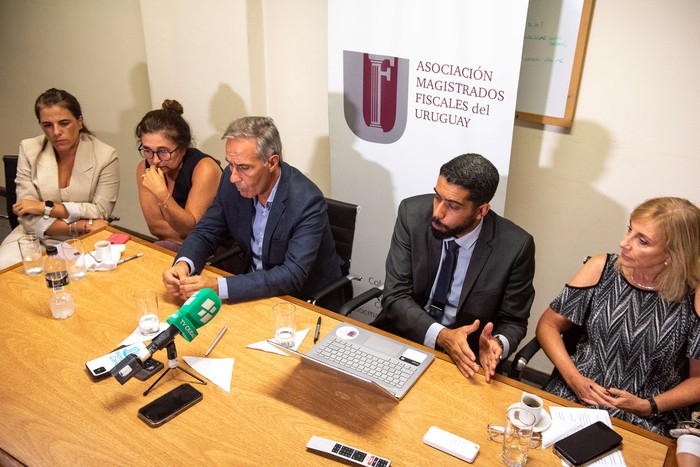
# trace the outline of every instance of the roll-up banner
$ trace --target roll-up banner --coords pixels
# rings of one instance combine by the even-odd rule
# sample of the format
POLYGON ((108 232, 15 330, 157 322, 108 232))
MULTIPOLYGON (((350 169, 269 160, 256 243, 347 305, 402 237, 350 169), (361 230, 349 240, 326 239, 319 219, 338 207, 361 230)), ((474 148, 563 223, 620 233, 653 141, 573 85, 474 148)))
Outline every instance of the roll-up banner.
MULTIPOLYGON (((491 160, 500 172, 501 180, 491 208, 502 215, 505 202, 521 58, 528 0, 437 0, 430 2, 415 0, 328 0, 328 79, 332 198, 360 205, 351 270, 364 278, 356 287, 356 293, 384 283, 384 266, 399 202, 408 196, 433 192, 441 164, 460 154, 476 152, 491 160)), ((377 300, 352 312, 355 318, 369 323, 381 309, 377 300)))

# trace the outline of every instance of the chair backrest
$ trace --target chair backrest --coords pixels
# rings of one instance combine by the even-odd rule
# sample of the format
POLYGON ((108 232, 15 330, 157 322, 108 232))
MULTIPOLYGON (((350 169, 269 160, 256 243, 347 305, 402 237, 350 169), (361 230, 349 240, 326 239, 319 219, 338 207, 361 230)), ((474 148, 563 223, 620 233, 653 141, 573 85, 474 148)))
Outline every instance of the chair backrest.
POLYGON ((343 274, 348 274, 350 269, 354 238, 357 214, 360 206, 328 198, 326 198, 328 208, 327 212, 332 234, 335 244, 337 253, 344 262, 343 270, 343 274))
POLYGON ((5 175, 6 201, 7 207, 7 212, 10 224, 13 229, 19 225, 18 217, 13 213, 12 208, 13 204, 15 204, 17 200, 15 179, 17 171, 18 155, 4 155, 3 160, 5 175))

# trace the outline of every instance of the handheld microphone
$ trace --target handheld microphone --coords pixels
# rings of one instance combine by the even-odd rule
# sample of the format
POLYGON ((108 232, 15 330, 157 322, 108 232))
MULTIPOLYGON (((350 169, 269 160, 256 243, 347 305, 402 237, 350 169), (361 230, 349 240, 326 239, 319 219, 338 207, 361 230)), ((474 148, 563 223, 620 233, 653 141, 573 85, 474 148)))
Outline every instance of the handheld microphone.
POLYGON ((110 372, 122 385, 143 368, 143 363, 156 352, 172 344, 176 336, 181 334, 186 341, 191 342, 198 334, 197 329, 208 323, 218 312, 221 306, 221 300, 212 289, 206 288, 199 290, 186 301, 179 310, 172 314, 166 321, 170 326, 154 338, 148 346, 142 343, 137 344, 115 351, 107 356, 115 365, 110 372))

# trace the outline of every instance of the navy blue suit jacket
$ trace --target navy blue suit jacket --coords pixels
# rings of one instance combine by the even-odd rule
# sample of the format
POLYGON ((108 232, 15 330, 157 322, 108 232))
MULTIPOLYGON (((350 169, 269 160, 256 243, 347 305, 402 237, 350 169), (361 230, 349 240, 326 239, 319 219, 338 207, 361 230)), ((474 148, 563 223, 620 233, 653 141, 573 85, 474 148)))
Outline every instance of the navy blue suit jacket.
MULTIPOLYGON (((229 300, 237 302, 288 294, 304 300, 310 298, 314 292, 341 277, 341 261, 336 252, 327 216, 327 205, 322 193, 314 183, 298 170, 285 163, 281 163, 281 176, 269 215, 264 235, 262 256, 263 270, 250 272, 251 247, 250 243, 254 210, 253 199, 242 197, 234 184, 230 182, 231 171, 228 167, 224 170, 215 199, 205 214, 183 243, 176 258, 185 257, 193 261, 196 270, 201 271, 206 261, 221 243, 228 238, 233 238, 246 255, 248 266, 245 273, 227 277, 229 300)), ((342 298, 337 293, 320 306, 335 307, 342 298)))

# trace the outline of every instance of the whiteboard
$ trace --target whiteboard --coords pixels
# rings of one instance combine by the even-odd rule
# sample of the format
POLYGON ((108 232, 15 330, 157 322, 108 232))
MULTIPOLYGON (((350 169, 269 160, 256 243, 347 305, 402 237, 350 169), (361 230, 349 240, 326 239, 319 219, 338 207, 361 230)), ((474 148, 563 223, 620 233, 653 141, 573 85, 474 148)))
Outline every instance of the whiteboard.
POLYGON ((593 4, 594 0, 530 0, 524 37, 518 94, 516 105, 516 117, 525 120, 570 127, 573 119, 593 4))

